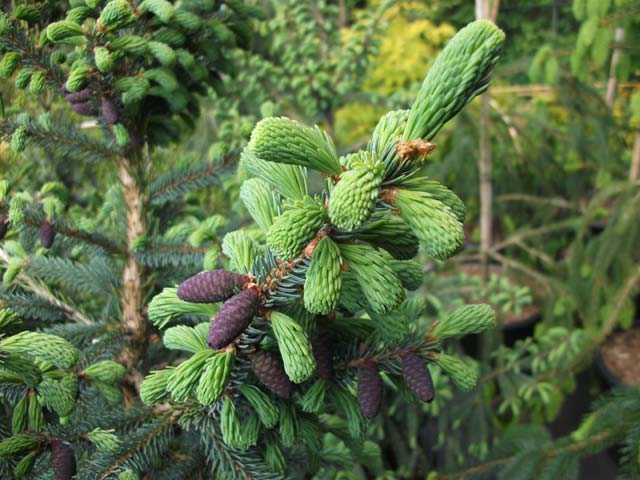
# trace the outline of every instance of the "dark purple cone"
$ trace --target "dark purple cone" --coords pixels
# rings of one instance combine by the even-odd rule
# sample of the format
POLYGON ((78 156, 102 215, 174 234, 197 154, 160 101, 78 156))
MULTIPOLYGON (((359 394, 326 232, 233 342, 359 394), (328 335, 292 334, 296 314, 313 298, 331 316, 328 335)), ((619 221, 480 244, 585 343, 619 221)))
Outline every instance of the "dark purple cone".
POLYGON ((332 377, 333 369, 333 350, 330 336, 326 333, 317 331, 313 335, 311 339, 312 352, 316 363, 316 373, 319 378, 327 380, 332 377))
POLYGON ((0 240, 2 240, 5 236, 8 230, 8 222, 4 217, 0 217, 0 240))
POLYGON ((95 106, 90 102, 84 102, 82 103, 73 103, 71 109, 76 113, 83 116, 95 116, 97 112, 95 106))
POLYGON ((39 238, 42 246, 48 249, 52 246, 55 239, 56 232, 54 227, 49 220, 45 220, 45 222, 41 226, 39 230, 39 238))
POLYGON ((51 463, 54 471, 54 475, 55 480, 71 480, 73 476, 77 473, 75 456, 71 447, 59 440, 54 440, 50 442, 51 454, 51 463))
POLYGON ((430 402, 434 399, 435 393, 433 382, 430 372, 424 360, 414 352, 409 352, 402 356, 402 370, 404 379, 407 386, 411 389, 418 399, 424 402, 430 402))
POLYGON ((283 363, 279 355, 275 353, 263 351, 259 351, 254 356, 251 361, 252 370, 260 382, 272 392, 281 397, 287 399, 291 397, 293 390, 293 384, 286 374, 283 363))
POLYGON ((191 277, 180 284, 177 294, 180 299, 192 303, 213 303, 226 300, 234 294, 234 290, 241 287, 250 280, 248 276, 238 274, 221 269, 203 272, 191 277))
POLYGON ((69 102, 73 104, 78 103, 83 103, 89 101, 91 97, 91 93, 87 87, 77 92, 69 93, 65 94, 65 99, 69 102))
POLYGON ((235 295, 225 302, 218 312, 211 327, 208 338, 208 344, 210 348, 217 350, 229 344, 244 331, 251 321, 256 312, 258 297, 258 292, 255 288, 250 288, 235 295))
POLYGON ((102 115, 104 119, 107 124, 112 125, 118 122, 119 116, 118 109, 114 101, 108 98, 104 97, 102 99, 102 115))
POLYGON ((358 378, 357 393, 359 403, 362 412, 366 418, 371 419, 375 417, 380 412, 383 390, 383 384, 378 369, 375 365, 368 365, 361 370, 358 378))
POLYGON ((137 129, 135 130, 130 128, 128 129, 129 139, 129 143, 130 147, 135 148, 140 148, 144 145, 144 140, 142 135, 137 129))

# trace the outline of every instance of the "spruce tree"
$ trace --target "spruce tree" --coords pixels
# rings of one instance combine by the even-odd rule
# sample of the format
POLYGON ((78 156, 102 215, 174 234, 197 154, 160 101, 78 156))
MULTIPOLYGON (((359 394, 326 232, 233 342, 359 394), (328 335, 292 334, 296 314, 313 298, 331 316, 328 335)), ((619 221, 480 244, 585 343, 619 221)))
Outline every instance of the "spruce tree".
POLYGON ((74 2, 55 19, 30 6, 20 6, 0 17, 0 40, 4 52, 0 72, 36 95, 44 90, 64 97, 76 114, 91 118, 98 127, 95 135, 52 123, 46 114, 35 121, 25 115, 0 121, 0 130, 15 152, 40 146, 44 152, 108 164, 118 171, 120 181, 96 219, 70 218, 62 187, 54 181, 33 192, 19 190, 9 182, 0 183, 1 224, 8 229, 0 251, 5 269, 0 297, 0 387, 5 410, 0 427, 0 458, 3 477, 76 478, 301 478, 307 473, 328 475, 352 463, 366 464, 376 453, 376 445, 365 440, 369 420, 383 410, 390 385, 411 390, 423 402, 435 398, 430 369, 439 367, 462 390, 473 389, 478 371, 473 364, 447 350, 445 338, 491 329, 496 320, 491 308, 468 306, 421 331, 402 321, 411 302, 405 290, 419 286, 419 266, 411 262, 420 243, 433 258, 446 259, 461 246, 464 209, 456 194, 424 176, 423 165, 438 129, 486 86, 505 35, 490 22, 470 23, 445 49, 436 74, 429 74, 408 114, 396 114, 394 123, 384 116, 365 150, 340 158, 328 134, 290 119, 268 118, 256 125, 241 161, 254 178, 243 184, 241 198, 259 226, 228 232, 218 248, 216 237, 221 221, 214 216, 191 235, 200 248, 179 244, 162 223, 186 192, 217 182, 216 166, 207 164, 150 178, 152 159, 161 146, 176 141, 199 115, 199 97, 229 72, 226 51, 249 40, 251 19, 261 13, 241 2, 144 0, 139 3, 114 0, 104 2, 74 2), (327 186, 321 194, 311 195, 307 180, 315 170, 327 186))

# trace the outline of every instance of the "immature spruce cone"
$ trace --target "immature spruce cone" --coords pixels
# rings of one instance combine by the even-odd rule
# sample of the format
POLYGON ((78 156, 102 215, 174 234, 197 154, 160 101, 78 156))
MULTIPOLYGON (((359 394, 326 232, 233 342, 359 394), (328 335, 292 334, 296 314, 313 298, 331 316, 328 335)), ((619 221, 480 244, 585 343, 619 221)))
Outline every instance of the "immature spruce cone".
POLYGON ((90 102, 83 102, 81 103, 73 103, 71 109, 76 113, 82 116, 95 116, 97 112, 95 106, 90 102))
POLYGON ((39 238, 42 246, 48 249, 52 246, 54 241, 56 232, 54 227, 48 219, 40 226, 39 232, 39 238))
POLYGON ((102 113, 104 119, 107 124, 112 125, 118 122, 119 116, 118 110, 117 106, 114 101, 103 96, 101 105, 102 113))
POLYGON ((4 217, 0 217, 0 240, 2 240, 5 236, 7 232, 8 228, 8 222, 4 217))
POLYGON ((74 92, 65 94, 65 98, 68 102, 72 104, 79 103, 83 103, 89 101, 91 97, 91 92, 87 87, 77 92, 74 92))
POLYGON ((406 385, 412 390, 418 399, 424 402, 431 402, 434 398, 435 394, 434 387, 430 372, 423 359, 413 352, 407 352, 402 358, 402 370, 406 385))
POLYGON ((378 369, 375 365, 368 365, 362 369, 358 378, 357 395, 361 410, 365 417, 372 419, 379 413, 381 405, 383 390, 383 384, 378 369))
POLYGON ((225 302, 218 312, 211 327, 208 338, 208 344, 212 349, 217 350, 227 345, 242 333, 250 323, 256 311, 258 296, 258 291, 253 288, 242 291, 225 302))
POLYGON ((203 272, 191 277, 180 284, 177 294, 180 299, 192 303, 213 303, 226 300, 234 294, 234 290, 241 287, 249 280, 248 276, 238 274, 221 269, 203 272))
POLYGON ((278 354, 264 351, 258 351, 251 360, 252 369, 259 381, 273 393, 283 398, 287 399, 291 397, 293 389, 293 384, 286 374, 283 363, 278 354))
POLYGON ((332 377, 333 369, 333 358, 332 339, 326 332, 315 332, 311 339, 312 351, 316 364, 316 373, 319 378, 327 380, 332 377))
POLYGON ((70 446, 58 440, 54 440, 50 442, 51 454, 51 462, 55 476, 55 480, 71 480, 73 476, 77 473, 76 466, 76 462, 73 450, 70 446))

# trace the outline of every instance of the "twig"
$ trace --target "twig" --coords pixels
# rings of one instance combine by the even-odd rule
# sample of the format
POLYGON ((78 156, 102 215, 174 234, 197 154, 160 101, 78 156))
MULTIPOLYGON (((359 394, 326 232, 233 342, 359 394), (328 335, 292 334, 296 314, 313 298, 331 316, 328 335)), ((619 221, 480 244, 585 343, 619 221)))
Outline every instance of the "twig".
POLYGON ((559 208, 577 210, 577 206, 561 198, 548 198, 525 194, 505 194, 497 197, 497 201, 520 201, 534 204, 554 206, 559 208))

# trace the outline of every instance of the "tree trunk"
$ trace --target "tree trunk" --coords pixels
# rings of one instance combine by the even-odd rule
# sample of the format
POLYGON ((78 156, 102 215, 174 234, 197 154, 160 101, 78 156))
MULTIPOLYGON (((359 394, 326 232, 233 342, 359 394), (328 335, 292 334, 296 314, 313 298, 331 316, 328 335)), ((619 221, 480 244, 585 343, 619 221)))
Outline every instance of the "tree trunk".
POLYGON ((147 232, 146 205, 146 200, 140 167, 142 162, 140 157, 124 158, 120 168, 120 177, 124 199, 127 207, 126 221, 127 225, 127 242, 125 263, 122 275, 122 329, 129 341, 127 348, 123 350, 120 360, 126 365, 129 370, 135 369, 146 348, 148 340, 147 335, 148 324, 144 311, 145 294, 144 289, 144 268, 134 258, 132 248, 135 240, 140 237, 145 236, 147 232))
MULTIPOLYGON (((481 267, 482 278, 487 281, 489 274, 489 255, 492 243, 492 196, 491 165, 492 161, 491 154, 490 131, 490 94, 488 89, 482 96, 479 137, 479 152, 478 163, 480 198, 481 267)), ((499 0, 476 0, 476 15, 478 19, 484 18, 496 21, 499 5, 499 0)))
POLYGON ((636 131, 634 142, 630 169, 629 174, 629 179, 632 183, 638 180, 640 173, 640 127, 636 131))
POLYGON ((490 132, 490 94, 487 90, 481 98, 482 103, 480 123, 480 134, 479 155, 478 162, 480 198, 480 223, 481 245, 482 276, 485 280, 488 278, 489 260, 489 253, 492 243, 492 200, 493 196, 492 187, 491 169, 492 160, 491 155, 490 132))
POLYGON ((614 49, 611 59, 609 77, 607 87, 606 102, 610 109, 612 109, 614 105, 617 87, 616 71, 621 55, 621 46, 624 39, 624 28, 618 26, 615 31, 614 49))

